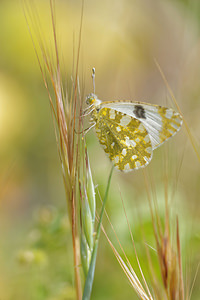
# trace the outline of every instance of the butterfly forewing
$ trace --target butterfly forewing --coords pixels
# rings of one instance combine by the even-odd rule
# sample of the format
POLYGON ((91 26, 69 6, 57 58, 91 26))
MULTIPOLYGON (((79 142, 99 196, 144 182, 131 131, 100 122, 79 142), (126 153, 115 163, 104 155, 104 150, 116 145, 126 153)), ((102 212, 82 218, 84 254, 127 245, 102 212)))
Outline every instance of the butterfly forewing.
POLYGON ((147 130, 140 120, 136 118, 126 114, 114 109, 107 107, 103 107, 97 110, 94 110, 93 117, 96 122, 96 132, 98 136, 99 140, 103 147, 105 152, 109 155, 109 158, 113 161, 115 166, 120 170, 125 171, 129 171, 133 169, 137 169, 146 166, 150 161, 152 157, 152 145, 150 137, 147 130))
POLYGON ((114 101, 110 102, 103 102, 101 107, 109 107, 115 110, 128 115, 141 121, 144 126, 149 134, 152 144, 153 150, 158 147, 164 142, 175 134, 181 128, 182 122, 182 118, 180 114, 176 112, 171 109, 155 105, 145 103, 135 102, 131 102, 114 101))

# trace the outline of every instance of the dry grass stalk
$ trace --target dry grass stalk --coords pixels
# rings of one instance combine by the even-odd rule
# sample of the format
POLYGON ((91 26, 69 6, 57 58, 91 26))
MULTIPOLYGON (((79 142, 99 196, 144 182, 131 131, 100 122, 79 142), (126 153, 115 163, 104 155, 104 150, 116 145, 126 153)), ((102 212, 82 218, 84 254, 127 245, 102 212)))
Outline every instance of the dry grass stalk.
POLYGON ((128 220, 125 209, 124 210, 132 241, 133 246, 139 269, 144 283, 144 288, 133 269, 118 238, 116 233, 106 213, 107 217, 117 239, 119 245, 124 255, 125 259, 124 261, 110 240, 103 226, 102 229, 121 267, 128 279, 130 283, 140 299, 154 299, 161 300, 159 299, 174 300, 182 300, 186 299, 184 289, 183 273, 182 269, 181 254, 179 232, 178 217, 176 223, 176 246, 173 246, 170 239, 170 235, 169 216, 170 218, 168 203, 168 193, 166 189, 165 194, 165 228, 163 232, 162 227, 162 223, 158 213, 158 209, 155 197, 155 190, 154 193, 154 199, 151 198, 150 189, 148 185, 147 175, 144 170, 144 176, 147 188, 148 199, 151 212, 153 229, 156 242, 157 256, 158 257, 163 286, 161 287, 158 279, 155 274, 148 247, 146 247, 147 256, 150 268, 154 296, 152 296, 147 284, 141 267, 128 220), (155 214, 152 205, 154 201, 155 209, 156 207, 155 214))
MULTIPOLYGON (((151 214, 154 233, 156 244, 157 253, 159 262, 161 275, 164 289, 160 288, 158 281, 154 281, 154 287, 156 299, 160 299, 160 297, 164 299, 173 300, 185 300, 184 291, 184 287, 182 271, 181 255, 179 233, 178 220, 177 218, 176 239, 176 247, 173 246, 170 239, 169 213, 168 198, 168 190, 167 183, 168 181, 166 177, 165 184, 165 223, 164 230, 162 230, 161 220, 158 214, 156 201, 157 202, 156 198, 152 199, 148 184, 147 174, 144 170, 144 175, 148 198, 151 214), (153 202, 155 203, 155 214, 152 206, 153 202)), ((150 255, 148 253, 148 259, 151 266, 152 266, 150 255)), ((152 276, 156 276, 153 273, 152 276)), ((152 267, 149 269, 152 270, 152 267)), ((155 196, 155 190, 154 193, 155 196)))
MULTIPOLYGON (((118 243, 125 257, 125 260, 121 257, 119 253, 109 238, 103 226, 101 226, 101 228, 114 254, 122 269, 129 281, 131 285, 137 294, 140 299, 145 300, 153 300, 153 298, 146 283, 143 273, 141 272, 145 287, 142 285, 138 277, 132 267, 129 261, 121 244, 115 232, 113 226, 112 228, 118 241, 118 243)), ((142 270, 140 266, 139 261, 137 254, 138 253, 135 253, 137 258, 138 266, 139 264, 140 271, 142 271, 142 270)), ((107 217, 111 225, 112 227, 112 225, 109 219, 108 214, 107 217)))
POLYGON ((113 251, 113 252, 121 267, 128 279, 131 285, 137 294, 140 299, 145 300, 153 300, 153 298, 150 291, 141 267, 137 252, 134 241, 130 226, 126 212, 124 204, 122 197, 121 196, 124 211, 131 238, 134 250, 135 255, 140 272, 140 274, 142 278, 144 286, 143 286, 138 277, 136 273, 132 267, 130 262, 117 235, 108 215, 106 211, 105 212, 107 218, 117 240, 119 246, 125 258, 125 260, 121 257, 119 253, 109 238, 102 224, 101 228, 102 230, 113 251))
POLYGON ((24 2, 25 16, 36 54, 46 89, 48 93, 54 124, 56 138, 61 166, 68 208, 68 213, 71 225, 73 246, 75 279, 77 300, 82 298, 82 292, 79 266, 80 264, 80 250, 78 224, 78 209, 79 195, 77 187, 78 183, 78 169, 80 156, 80 152, 82 140, 79 138, 82 136, 75 134, 76 130, 80 132, 82 125, 81 115, 82 105, 82 100, 79 89, 78 74, 80 47, 83 11, 82 9, 81 18, 79 41, 75 75, 72 80, 70 90, 64 91, 64 87, 62 81, 60 62, 56 31, 55 19, 55 4, 53 0, 50 0, 50 7, 53 35, 55 59, 53 59, 46 48, 46 45, 44 41, 44 35, 41 34, 41 29, 39 19, 36 8, 31 2, 24 2), (48 76, 55 95, 52 97, 48 82, 48 76), (36 46, 38 42, 39 51, 36 46), (34 36, 36 36, 36 40, 35 42, 34 36))

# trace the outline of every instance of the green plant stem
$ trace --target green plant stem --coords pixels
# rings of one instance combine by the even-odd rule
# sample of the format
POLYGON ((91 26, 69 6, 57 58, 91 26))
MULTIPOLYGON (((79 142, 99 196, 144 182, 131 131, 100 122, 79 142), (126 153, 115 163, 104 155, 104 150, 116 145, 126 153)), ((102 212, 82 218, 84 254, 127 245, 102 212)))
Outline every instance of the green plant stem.
POLYGON ((99 221, 97 228, 96 240, 95 241, 93 251, 92 253, 90 265, 85 283, 84 291, 82 300, 89 300, 91 296, 92 288, 93 284, 94 276, 96 261, 98 245, 99 237, 100 237, 102 218, 103 220, 103 215, 107 198, 108 198, 108 194, 111 180, 112 175, 114 167, 115 166, 113 166, 110 172, 110 174, 108 180, 106 191, 104 197, 101 211, 99 221))

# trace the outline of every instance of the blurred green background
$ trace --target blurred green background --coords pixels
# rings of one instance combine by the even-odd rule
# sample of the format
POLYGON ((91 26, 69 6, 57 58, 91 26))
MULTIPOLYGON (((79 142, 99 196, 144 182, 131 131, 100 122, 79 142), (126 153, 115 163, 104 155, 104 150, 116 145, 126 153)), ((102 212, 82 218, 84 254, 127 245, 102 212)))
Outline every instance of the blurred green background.
MULTIPOLYGON (((70 229, 67 217, 67 209, 49 102, 26 23, 23 10, 23 5, 20 1, 0 0, 0 203, 1 207, 0 212, 0 299, 7 300, 74 299, 72 252, 70 229)), ((200 105, 200 2, 196 0, 117 0, 103 1, 86 0, 84 8, 83 25, 80 61, 80 85, 85 96, 92 91, 91 68, 96 67, 96 92, 100 99, 106 100, 129 99, 172 106, 168 91, 155 64, 155 58, 164 72, 192 133, 199 141, 200 123, 199 119, 200 105)), ((198 160, 183 127, 180 133, 164 146, 154 152, 154 158, 148 168, 156 187, 160 215, 164 216, 164 162, 167 154, 168 160, 169 193, 172 218, 172 236, 176 235, 174 217, 179 216, 185 280, 186 286, 190 291, 200 257, 200 170, 198 160), (171 197, 178 172, 179 176, 175 196, 171 197)), ((136 244, 148 282, 151 280, 146 262, 144 242, 141 231, 141 222, 145 233, 145 240, 150 246, 155 247, 142 170, 125 174, 115 171, 113 178, 107 209, 113 224, 122 243, 134 266, 136 265, 127 225, 124 215, 120 197, 121 192, 126 208, 136 244)), ((98 256, 92 299, 137 299, 114 256, 110 247, 102 234, 98 256)), ((73 60, 76 56, 81 12, 81 1, 71 0, 56 1, 58 42, 67 76, 66 80, 70 82, 73 60)), ((103 195, 111 164, 100 146, 93 130, 87 134, 88 149, 95 183, 103 195)), ((49 0, 35 1, 41 24, 41 32, 47 44, 51 46, 51 28, 49 0)), ((194 285, 191 299, 199 300, 200 296, 200 276, 198 272, 194 285)), ((153 261, 159 277, 156 255, 152 249, 153 261)), ((105 227, 116 245, 115 239, 108 223, 105 227)))

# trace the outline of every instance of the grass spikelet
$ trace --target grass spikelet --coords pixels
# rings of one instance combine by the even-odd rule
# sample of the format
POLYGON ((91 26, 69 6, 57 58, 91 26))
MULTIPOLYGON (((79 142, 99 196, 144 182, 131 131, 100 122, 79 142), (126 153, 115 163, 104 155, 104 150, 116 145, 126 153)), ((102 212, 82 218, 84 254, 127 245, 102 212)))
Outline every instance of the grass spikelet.
POLYGON ((101 230, 101 226, 106 203, 110 186, 112 175, 114 168, 114 166, 113 166, 110 172, 109 179, 108 177, 107 185, 104 197, 98 224, 97 227, 95 240, 91 258, 91 260, 84 287, 83 296, 83 300, 89 300, 91 296, 93 282, 94 278, 94 274, 96 263, 97 252, 98 248, 98 244, 101 230))
MULTIPOLYGON (((171 242, 169 220, 170 217, 168 203, 169 203, 167 191, 165 194, 165 226, 163 231, 162 228, 162 222, 157 210, 158 208, 156 202, 156 192, 152 190, 154 196, 152 199, 148 183, 147 174, 144 170, 144 175, 151 214, 154 233, 156 244, 156 251, 163 285, 161 287, 159 280, 155 275, 154 268, 148 248, 146 245, 146 249, 151 275, 151 282, 153 289, 153 296, 152 296, 141 267, 135 245, 126 213, 124 205, 123 206, 132 241, 133 248, 142 279, 144 284, 140 282, 137 272, 133 268, 119 240, 115 231, 107 214, 106 214, 109 222, 116 237, 121 250, 123 252, 125 259, 123 259, 109 238, 105 230, 102 225, 102 230, 112 250, 128 280, 140 299, 151 300, 155 299, 156 300, 164 299, 173 300, 182 300, 186 299, 184 289, 184 284, 182 266, 181 250, 179 232, 178 217, 176 220, 176 238, 174 242, 171 242), (153 208, 153 203, 155 206, 155 212, 153 208)), ((151 184, 151 185, 153 189, 153 184, 151 184)))
MULTIPOLYGON (((54 123, 55 133, 62 172, 68 208, 69 219, 71 224, 73 247, 76 293, 77 299, 82 299, 82 292, 79 266, 80 264, 80 250, 78 224, 78 204, 79 200, 78 189, 78 171, 81 143, 80 138, 81 136, 75 133, 76 127, 79 132, 82 124, 81 118, 82 101, 78 79, 78 74, 81 34, 83 10, 81 14, 81 19, 79 41, 76 67, 76 71, 71 81, 71 87, 65 90, 63 83, 61 72, 61 65, 56 32, 55 17, 55 2, 50 0, 50 10, 52 26, 52 35, 54 47, 53 53, 48 51, 41 30, 39 16, 38 18, 36 7, 30 2, 24 2, 25 16, 36 54, 44 82, 46 88, 48 93, 54 123), (48 79, 49 77, 53 89, 54 95, 52 95, 51 89, 49 86, 48 79)), ((87 214, 85 219, 89 218, 87 214)), ((87 229, 89 228, 87 223, 87 229)))
POLYGON ((92 176, 91 170, 89 162, 87 155, 87 151, 86 153, 86 163, 87 170, 86 175, 87 173, 87 179, 86 190, 88 197, 88 201, 90 208, 92 220, 93 224, 95 222, 95 218, 96 204, 95 190, 93 181, 92 176))
MULTIPOLYGON (((174 300, 185 299, 184 293, 184 289, 182 269, 181 256, 180 246, 179 231, 178 222, 177 220, 176 236, 176 240, 173 242, 171 242, 170 231, 170 224, 169 220, 170 216, 169 211, 169 203, 167 186, 168 180, 166 177, 165 186, 165 222, 164 229, 162 229, 162 223, 159 215, 157 210, 158 208, 157 206, 156 191, 153 191, 154 197, 153 199, 149 190, 147 175, 148 172, 144 171, 144 176, 147 192, 148 198, 151 214, 154 233, 156 244, 157 255, 159 263, 161 276, 163 284, 163 290, 159 285, 157 279, 154 283, 154 288, 156 292, 156 299, 160 299, 160 297, 165 297, 170 300, 174 300), (154 213, 153 206, 153 202, 155 207, 155 211, 154 213)), ((148 254, 149 264, 152 265, 150 256, 148 254)), ((154 276, 153 272, 151 276, 154 276)))
POLYGON ((91 255, 93 250, 94 242, 94 228, 95 222, 94 222, 96 206, 96 200, 94 186, 88 157, 86 147, 85 150, 85 159, 83 159, 83 174, 78 176, 83 180, 79 181, 80 199, 81 222, 81 231, 80 229, 81 237, 81 260, 85 277, 86 277, 88 272, 91 259, 91 255))

